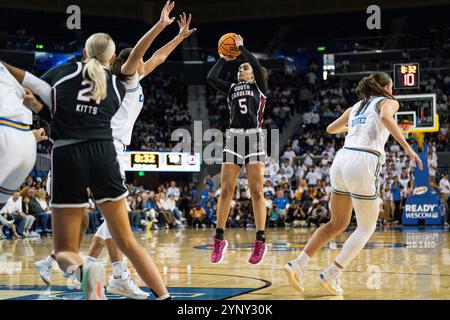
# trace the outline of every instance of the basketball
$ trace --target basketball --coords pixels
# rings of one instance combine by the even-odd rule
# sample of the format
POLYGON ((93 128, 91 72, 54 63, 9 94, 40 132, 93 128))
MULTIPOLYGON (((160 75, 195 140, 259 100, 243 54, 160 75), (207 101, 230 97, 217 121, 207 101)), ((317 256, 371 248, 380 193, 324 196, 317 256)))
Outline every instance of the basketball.
POLYGON ((219 39, 218 46, 218 50, 219 54, 226 56, 235 58, 239 56, 240 52, 236 46, 236 45, 234 38, 233 39, 234 33, 226 33, 219 39))

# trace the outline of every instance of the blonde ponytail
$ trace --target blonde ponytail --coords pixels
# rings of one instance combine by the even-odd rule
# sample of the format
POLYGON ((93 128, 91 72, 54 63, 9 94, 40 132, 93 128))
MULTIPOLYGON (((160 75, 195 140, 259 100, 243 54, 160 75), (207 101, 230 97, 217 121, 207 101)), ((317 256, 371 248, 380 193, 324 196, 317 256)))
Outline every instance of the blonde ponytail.
POLYGON ((95 84, 90 94, 90 98, 96 101, 99 101, 105 99, 107 95, 107 74, 104 69, 104 67, 109 67, 109 64, 115 52, 115 44, 110 36, 104 33, 97 33, 90 36, 87 40, 85 46, 85 53, 87 61, 84 66, 83 73, 83 78, 91 81, 95 84))

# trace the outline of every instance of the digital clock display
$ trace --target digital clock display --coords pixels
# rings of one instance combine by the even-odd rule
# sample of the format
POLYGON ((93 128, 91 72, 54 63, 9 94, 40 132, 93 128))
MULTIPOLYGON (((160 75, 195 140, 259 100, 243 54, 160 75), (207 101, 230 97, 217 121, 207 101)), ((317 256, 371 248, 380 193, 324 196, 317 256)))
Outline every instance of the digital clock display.
POLYGON ((155 169, 159 168, 159 154, 155 153, 132 153, 130 156, 130 161, 131 167, 143 169, 155 169))
POLYGON ((410 63, 406 64, 394 64, 394 89, 418 89, 420 85, 419 80, 420 71, 418 63, 410 63))
POLYGON ((199 172, 201 163, 199 153, 174 152, 144 151, 130 151, 124 152, 125 162, 125 171, 148 171, 171 172, 199 172))

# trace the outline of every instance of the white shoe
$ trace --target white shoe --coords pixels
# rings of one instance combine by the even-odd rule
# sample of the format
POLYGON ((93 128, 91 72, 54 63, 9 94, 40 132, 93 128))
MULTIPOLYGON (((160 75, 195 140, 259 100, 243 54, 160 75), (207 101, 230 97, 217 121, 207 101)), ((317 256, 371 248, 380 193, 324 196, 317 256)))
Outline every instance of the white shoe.
POLYGON ((300 292, 304 292, 304 274, 305 270, 300 267, 296 262, 292 261, 290 262, 289 262, 284 266, 284 270, 290 284, 294 289, 300 292))
POLYGON ((340 286, 340 282, 339 278, 341 274, 341 272, 334 272, 327 270, 325 270, 319 275, 318 280, 319 282, 322 286, 324 288, 330 293, 334 295, 341 295, 343 294, 343 290, 340 286))
POLYGON ((119 279, 117 279, 111 276, 108 283, 107 292, 120 295, 133 299, 140 300, 146 300, 149 296, 149 294, 143 291, 137 287, 131 278, 129 272, 124 272, 119 279))
POLYGON ((40 237, 40 234, 36 233, 38 232, 32 231, 30 234, 31 237, 40 237))
POLYGON ((30 233, 26 231, 23 232, 24 237, 29 238, 30 237, 30 233))
POLYGON ((52 266, 47 263, 46 259, 44 259, 36 262, 35 261, 35 266, 41 277, 44 282, 48 285, 52 284, 51 283, 51 270, 52 266))
POLYGON ((104 291, 104 286, 105 270, 102 264, 96 262, 93 263, 85 263, 83 266, 82 289, 84 293, 86 300, 107 300, 104 291))

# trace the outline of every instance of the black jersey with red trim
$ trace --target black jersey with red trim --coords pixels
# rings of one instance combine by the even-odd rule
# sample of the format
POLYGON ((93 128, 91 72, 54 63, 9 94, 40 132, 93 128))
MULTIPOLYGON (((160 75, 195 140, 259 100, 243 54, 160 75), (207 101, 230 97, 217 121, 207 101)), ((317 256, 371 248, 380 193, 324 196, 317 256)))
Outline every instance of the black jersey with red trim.
POLYGON ((68 139, 89 140, 93 139, 112 140, 111 119, 119 108, 125 95, 125 87, 109 70, 105 69, 107 80, 107 94, 106 98, 100 101, 95 101, 89 98, 89 94, 94 87, 94 83, 83 78, 82 71, 84 64, 80 62, 73 62, 60 65, 51 69, 40 78, 48 83, 52 88, 52 104, 51 108, 52 120, 50 138, 54 141, 62 139, 68 139))
POLYGON ((243 81, 232 84, 227 97, 228 107, 230 111, 230 128, 243 129, 248 129, 261 128, 263 120, 264 112, 266 101, 266 97, 257 86, 256 82, 248 82, 243 81))

